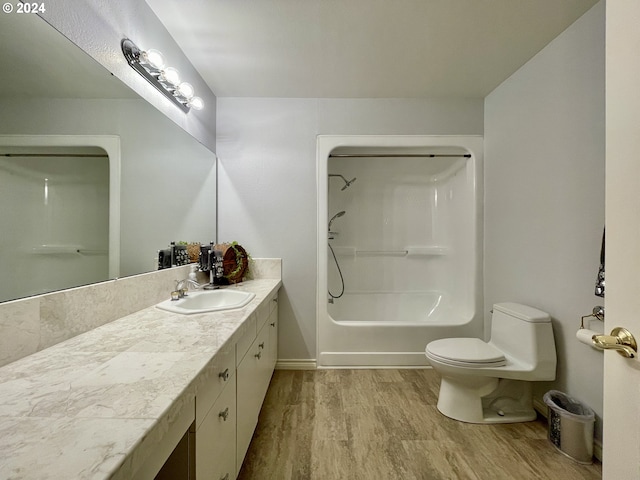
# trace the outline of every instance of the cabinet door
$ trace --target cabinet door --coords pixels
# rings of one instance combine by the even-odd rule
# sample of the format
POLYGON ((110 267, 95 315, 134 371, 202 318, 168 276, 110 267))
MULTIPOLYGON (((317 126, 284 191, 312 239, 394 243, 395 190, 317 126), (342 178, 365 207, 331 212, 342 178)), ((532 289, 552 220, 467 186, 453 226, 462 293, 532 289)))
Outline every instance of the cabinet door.
POLYGON ((268 384, 265 385, 265 372, 267 368, 267 353, 268 331, 264 326, 258 336, 237 368, 236 376, 237 380, 237 469, 240 469, 257 423, 259 413, 268 384))
POLYGON ((277 297, 273 300, 276 302, 268 321, 269 335, 269 361, 270 369, 273 370, 277 362, 278 356, 278 310, 277 297))
POLYGON ((258 370, 258 388, 257 392, 259 401, 257 412, 259 413, 269 385, 273 369, 272 370, 270 355, 270 331, 272 328, 266 321, 265 324, 260 332, 256 341, 257 347, 259 353, 258 370))
POLYGON ((196 432, 196 479, 201 480, 235 480, 236 474, 236 375, 229 377, 227 384, 218 398, 203 420, 196 432))

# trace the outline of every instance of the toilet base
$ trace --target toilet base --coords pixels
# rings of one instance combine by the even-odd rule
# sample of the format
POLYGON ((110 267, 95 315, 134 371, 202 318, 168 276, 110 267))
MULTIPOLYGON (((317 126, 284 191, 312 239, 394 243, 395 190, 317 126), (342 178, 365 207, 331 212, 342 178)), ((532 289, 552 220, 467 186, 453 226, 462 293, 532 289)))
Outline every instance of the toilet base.
POLYGON ((464 375, 460 377, 442 376, 437 407, 441 413, 450 418, 469 423, 489 424, 494 423, 517 423, 535 420, 537 416, 532 404, 532 391, 530 382, 477 376, 464 375))

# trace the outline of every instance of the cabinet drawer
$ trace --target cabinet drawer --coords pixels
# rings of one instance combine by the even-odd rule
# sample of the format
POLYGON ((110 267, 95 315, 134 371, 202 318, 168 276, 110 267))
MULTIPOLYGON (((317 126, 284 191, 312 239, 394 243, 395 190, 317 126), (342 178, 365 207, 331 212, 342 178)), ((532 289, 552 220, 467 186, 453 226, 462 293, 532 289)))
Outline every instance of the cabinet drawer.
POLYGON ((257 331, 259 332, 265 325, 274 309, 277 304, 277 292, 275 292, 266 299, 260 305, 257 310, 257 331))
POLYGON ((214 403, 222 391, 230 382, 235 373, 235 349, 233 343, 223 347, 215 356, 199 376, 196 386, 196 429, 200 425, 207 413, 212 407, 214 403))
POLYGON ((270 310, 270 314, 277 308, 278 302, 278 291, 276 291, 270 296, 269 300, 270 310))
POLYGON ((234 480, 237 474, 236 465, 236 376, 229 378, 228 384, 213 406, 209 411, 196 431, 196 478, 200 480, 217 480, 226 478, 234 480))

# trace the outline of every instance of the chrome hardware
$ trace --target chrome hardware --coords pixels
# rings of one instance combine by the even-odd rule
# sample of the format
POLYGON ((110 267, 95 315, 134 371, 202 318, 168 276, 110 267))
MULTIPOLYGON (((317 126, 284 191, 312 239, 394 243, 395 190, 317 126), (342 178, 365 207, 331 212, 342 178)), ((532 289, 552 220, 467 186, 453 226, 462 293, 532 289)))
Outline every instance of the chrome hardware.
POLYGON ((221 372, 219 373, 219 377, 223 379, 225 381, 227 381, 230 375, 229 374, 229 370, 228 368, 221 372))
POLYGON ((276 323, 277 322, 272 322, 274 323, 270 323, 270 326, 275 327, 276 323))
POLYGON ((171 293, 171 300, 177 300, 182 298, 188 295, 188 284, 186 279, 184 280, 175 280, 175 289, 171 293))
POLYGON ((605 311, 603 306, 594 306, 592 310, 592 316, 593 316, 599 320, 604 322, 604 317, 605 311))
POLYGON ((186 280, 176 280, 175 283, 175 289, 179 294, 179 298, 183 298, 187 293, 186 280))
POLYGON ((260 350, 258 353, 253 356, 259 359, 261 358, 262 354, 262 353, 260 350))
POLYGON ((258 345, 258 346, 260 349, 264 349, 264 347, 265 343, 263 342, 258 345))
POLYGON ((593 335, 592 340, 594 347, 602 350, 611 349, 616 350, 621 355, 628 358, 635 358, 637 354, 637 344, 635 339, 629 331, 621 327, 616 327, 611 331, 611 335, 593 335))
POLYGON ((592 313, 581 317, 581 324, 580 329, 585 328, 584 323, 585 319, 593 317, 597 319, 597 320, 604 321, 604 319, 605 311, 603 306, 596 306, 592 308, 592 313))
POLYGON ((219 415, 223 420, 224 421, 226 421, 229 415, 229 409, 228 406, 225 410, 220 412, 219 415))

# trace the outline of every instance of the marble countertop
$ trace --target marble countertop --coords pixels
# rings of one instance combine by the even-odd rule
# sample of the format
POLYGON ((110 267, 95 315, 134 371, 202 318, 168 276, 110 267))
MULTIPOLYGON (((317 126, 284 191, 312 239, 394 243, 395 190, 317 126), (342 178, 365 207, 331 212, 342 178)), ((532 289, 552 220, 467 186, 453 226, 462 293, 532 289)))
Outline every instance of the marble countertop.
POLYGON ((229 342, 236 342, 244 332, 245 322, 260 304, 281 286, 281 280, 260 279, 244 282, 230 288, 253 292, 257 296, 243 309, 205 314, 181 315, 150 307, 107 324, 0 368, 0 479, 130 479, 168 429, 169 423, 186 409, 193 407, 197 382, 218 351, 229 342))

